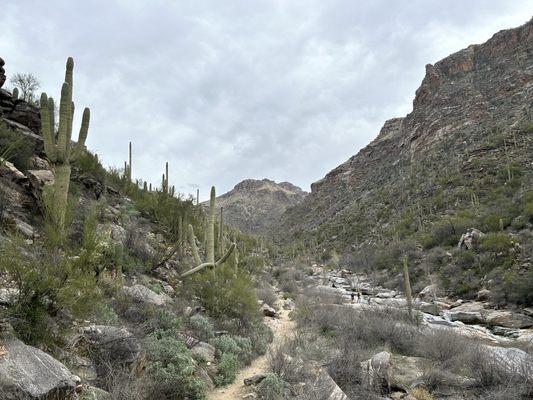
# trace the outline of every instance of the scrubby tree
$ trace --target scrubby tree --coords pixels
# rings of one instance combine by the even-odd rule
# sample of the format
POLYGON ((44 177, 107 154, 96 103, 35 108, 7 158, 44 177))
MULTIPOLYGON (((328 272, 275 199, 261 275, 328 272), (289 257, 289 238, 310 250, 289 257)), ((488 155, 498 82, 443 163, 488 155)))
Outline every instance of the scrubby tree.
POLYGON ((36 93, 41 86, 40 82, 33 74, 29 73, 16 73, 10 80, 11 84, 17 89, 19 94, 18 98, 23 100, 29 103, 36 105, 38 104, 36 93))

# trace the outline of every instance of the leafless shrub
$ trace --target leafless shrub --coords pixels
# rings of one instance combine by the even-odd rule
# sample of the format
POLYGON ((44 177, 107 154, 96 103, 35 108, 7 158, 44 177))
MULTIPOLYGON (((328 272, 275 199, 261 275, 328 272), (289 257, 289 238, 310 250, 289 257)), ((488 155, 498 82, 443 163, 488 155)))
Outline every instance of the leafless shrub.
POLYGON ((465 356, 472 346, 471 341, 455 332, 450 329, 437 329, 425 334, 421 338, 421 342, 419 348, 422 350, 420 355, 442 363, 452 364, 465 356))
POLYGON ((112 399, 117 400, 144 400, 148 398, 148 395, 146 389, 154 384, 146 377, 138 377, 127 369, 121 368, 110 370, 110 372, 106 378, 105 386, 110 394, 112 399))
POLYGON ((146 235, 135 229, 131 228, 126 231, 126 238, 125 247, 128 249, 129 253, 148 265, 153 264, 155 260, 155 256, 152 249, 149 246, 146 241, 146 235))
POLYGON ((269 356, 269 362, 270 370, 285 381, 293 384, 306 381, 308 377, 308 372, 301 359, 297 358, 291 348, 292 344, 290 340, 289 340, 276 347, 269 356))
POLYGON ((273 307, 276 307, 277 297, 277 296, 274 290, 270 285, 264 284, 262 285, 256 289, 257 298, 267 304, 273 307))

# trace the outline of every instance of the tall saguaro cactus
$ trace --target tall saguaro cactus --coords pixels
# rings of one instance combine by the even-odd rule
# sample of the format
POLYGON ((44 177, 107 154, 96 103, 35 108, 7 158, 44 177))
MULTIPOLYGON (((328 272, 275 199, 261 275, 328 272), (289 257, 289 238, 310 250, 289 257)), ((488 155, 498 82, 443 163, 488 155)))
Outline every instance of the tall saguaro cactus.
POLYGON ((207 268, 215 268, 225 262, 229 258, 236 248, 236 244, 232 243, 225 254, 221 255, 219 259, 215 261, 215 235, 214 231, 215 219, 215 210, 216 204, 215 197, 215 188, 212 186, 211 191, 209 217, 206 229, 207 243, 206 253, 207 255, 207 261, 201 264, 201 261, 192 225, 188 225, 188 233, 189 243, 192 249, 194 259, 198 265, 194 268, 182 274, 181 277, 186 277, 207 268))
POLYGON ((407 302, 409 318, 413 319, 412 318, 412 294, 410 282, 408 264, 408 260, 407 256, 404 256, 403 261, 403 265, 404 285, 404 289, 407 302))
POLYGON ((208 220, 207 231, 207 262, 215 262, 215 229, 214 231, 215 223, 215 212, 216 194, 215 187, 213 186, 210 193, 210 204, 208 220))
POLYGON ((70 162, 79 156, 84 149, 90 121, 90 111, 88 107, 84 109, 78 141, 71 155, 72 122, 74 110, 74 105, 72 101, 73 79, 73 70, 74 64, 73 59, 69 57, 66 64, 65 81, 62 86, 59 113, 59 126, 57 134, 55 129, 54 100, 45 93, 42 93, 40 101, 41 126, 44 142, 44 148, 46 155, 52 166, 54 174, 54 184, 46 189, 43 195, 46 211, 51 222, 59 233, 63 233, 64 229, 71 172, 70 162))
POLYGON ((223 211, 223 207, 221 207, 220 210, 219 234, 218 243, 218 252, 221 257, 224 253, 224 222, 223 211))

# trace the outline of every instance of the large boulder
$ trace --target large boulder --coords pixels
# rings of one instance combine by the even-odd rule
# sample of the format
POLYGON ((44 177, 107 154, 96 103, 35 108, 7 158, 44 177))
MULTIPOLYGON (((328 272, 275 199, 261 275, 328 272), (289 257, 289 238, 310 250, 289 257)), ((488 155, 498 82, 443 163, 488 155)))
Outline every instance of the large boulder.
POLYGON ((191 349, 192 354, 198 359, 201 359, 208 363, 214 363, 216 350, 214 346, 204 342, 197 342, 191 349))
POLYGON ((265 316, 268 317, 276 317, 277 315, 277 314, 276 310, 272 307, 265 303, 263 303, 260 308, 261 313, 265 316))
POLYGON ((44 352, 34 347, 26 345, 11 334, 5 334, 0 340, 0 392, 2 400, 22 400, 75 399, 76 395, 77 379, 63 364, 44 352))
POLYGON ((362 362, 361 367, 366 379, 367 383, 375 387, 386 387, 395 390, 409 391, 431 367, 431 362, 426 359, 418 357, 409 357, 392 354, 386 351, 375 354, 371 359, 362 362))
POLYGON ((83 329, 83 333, 89 344, 89 352, 97 357, 101 360, 109 361, 114 363, 125 364, 130 364, 136 361, 140 355, 141 347, 138 340, 126 329, 112 326, 100 325, 91 325, 83 329))
POLYGON ((487 360, 484 362, 489 362, 495 368, 499 368, 504 371, 518 375, 523 375, 524 378, 531 378, 527 375, 533 370, 533 357, 521 349, 510 347, 505 347, 482 345, 479 349, 487 355, 487 360))
POLYGON ((436 303, 420 302, 415 302, 414 307, 416 309, 417 309, 422 312, 425 313, 437 316, 440 315, 440 314, 442 310, 440 306, 436 303))
POLYGON ((4 60, 0 57, 0 88, 2 87, 6 80, 6 78, 5 71, 3 67, 5 64, 4 60))
POLYGON ((14 107, 9 113, 5 113, 5 117, 11 120, 19 123, 25 126, 35 133, 38 133, 40 130, 40 113, 38 108, 34 105, 30 104, 23 100, 16 100, 14 103, 14 107))
POLYGON ((55 180, 53 172, 50 170, 28 170, 26 174, 28 179, 30 183, 31 190, 35 198, 42 202, 42 194, 45 186, 53 185, 55 180))
POLYGON ((501 326, 507 328, 511 328, 516 329, 532 327, 533 325, 533 318, 528 316, 524 314, 516 313, 509 311, 492 310, 487 313, 485 320, 487 325, 494 326, 501 326))
POLYGON ((431 301, 435 300, 438 292, 438 287, 436 284, 432 284, 427 286, 420 292, 418 297, 422 300, 425 301, 431 301))
POLYGON ((476 302, 468 302, 446 311, 443 313, 452 321, 458 321, 462 322, 466 324, 485 324, 485 317, 487 310, 485 310, 483 304, 476 302))
POLYGON ((12 182, 23 182, 27 180, 26 176, 14 166, 11 162, 4 160, 0 165, 0 176, 12 182))
POLYGON ((136 284, 130 287, 126 286, 123 287, 124 293, 132 298, 135 302, 146 304, 150 304, 158 307, 167 305, 171 302, 171 298, 167 295, 163 293, 158 294, 145 286, 140 284, 136 284))
POLYGON ((475 249, 479 246, 481 240, 485 235, 484 233, 475 228, 470 228, 466 233, 462 235, 459 241, 458 246, 459 249, 463 249, 462 248, 470 250, 475 249))
POLYGON ((321 400, 349 400, 348 397, 330 376, 325 369, 319 368, 316 372, 314 381, 310 385, 304 389, 304 392, 310 391, 316 396, 319 392, 321 400))

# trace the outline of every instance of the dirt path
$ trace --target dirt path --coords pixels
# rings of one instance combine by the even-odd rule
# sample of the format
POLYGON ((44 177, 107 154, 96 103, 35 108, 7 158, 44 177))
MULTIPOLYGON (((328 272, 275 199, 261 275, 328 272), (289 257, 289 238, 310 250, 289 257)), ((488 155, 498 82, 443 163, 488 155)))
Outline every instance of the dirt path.
MULTIPOLYGON (((254 375, 268 372, 268 356, 269 352, 268 349, 266 354, 255 359, 251 364, 240 371, 237 376, 234 382, 228 386, 220 388, 216 388, 208 394, 208 400, 233 400, 242 399, 246 394, 252 392, 251 388, 244 385, 243 380, 254 375)), ((295 328, 295 323, 289 319, 290 310, 285 310, 280 307, 279 318, 265 318, 265 322, 272 330, 274 334, 274 338, 269 348, 271 349, 282 342, 284 338, 289 337, 295 328)))

